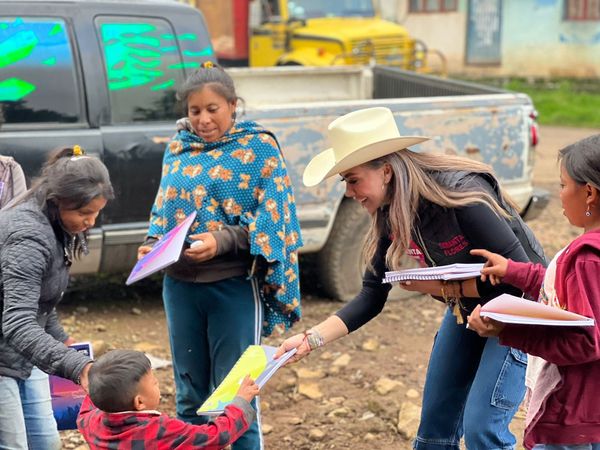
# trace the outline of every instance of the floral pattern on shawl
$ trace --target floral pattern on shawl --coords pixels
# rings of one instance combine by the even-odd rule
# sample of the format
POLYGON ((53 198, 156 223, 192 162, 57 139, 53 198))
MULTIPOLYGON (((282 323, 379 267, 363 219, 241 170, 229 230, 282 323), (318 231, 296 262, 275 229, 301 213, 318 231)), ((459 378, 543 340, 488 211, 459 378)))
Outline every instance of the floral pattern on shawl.
POLYGON ((180 130, 166 147, 161 182, 152 210, 148 235, 160 237, 173 228, 195 210, 198 214, 188 234, 219 230, 224 225, 240 225, 248 231, 251 255, 255 256, 254 273, 257 267, 263 267, 259 281, 261 286, 264 309, 263 336, 283 332, 301 317, 298 263, 298 250, 302 245, 300 229, 296 214, 294 194, 279 145, 274 135, 254 122, 247 121, 236 124, 218 141, 209 143, 187 130, 180 130))

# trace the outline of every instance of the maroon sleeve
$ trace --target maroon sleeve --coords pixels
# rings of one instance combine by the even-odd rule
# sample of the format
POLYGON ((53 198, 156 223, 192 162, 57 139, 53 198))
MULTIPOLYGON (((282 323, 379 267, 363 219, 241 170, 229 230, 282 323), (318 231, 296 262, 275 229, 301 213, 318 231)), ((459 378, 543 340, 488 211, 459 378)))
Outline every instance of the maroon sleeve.
POLYGON ((600 261, 588 261, 582 260, 575 263, 575 270, 565 279, 566 302, 570 311, 595 319, 595 327, 571 327, 523 326, 507 326, 500 335, 500 343, 504 345, 517 348, 532 355, 539 356, 550 362, 561 366, 581 364, 600 360, 600 276, 600 261))
POLYGON ((249 426, 241 409, 233 405, 228 405, 225 410, 225 413, 218 416, 208 423, 201 425, 194 425, 163 415, 160 419, 160 443, 173 449, 201 449, 214 450, 221 449, 234 442, 247 430, 249 426))
POLYGON ((544 280, 546 269, 543 265, 524 262, 517 262, 509 259, 507 272, 502 281, 505 283, 510 284, 518 288, 533 299, 537 299, 544 280))

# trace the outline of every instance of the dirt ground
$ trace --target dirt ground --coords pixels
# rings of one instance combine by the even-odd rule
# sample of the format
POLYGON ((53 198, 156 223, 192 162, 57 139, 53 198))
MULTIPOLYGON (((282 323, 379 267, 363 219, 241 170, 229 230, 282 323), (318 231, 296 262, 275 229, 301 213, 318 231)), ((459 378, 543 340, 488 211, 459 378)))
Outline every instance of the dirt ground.
MULTIPOLYGON (((281 369, 264 388, 262 394, 262 425, 267 449, 351 449, 362 448, 391 450, 411 449, 410 441, 416 429, 426 368, 433 337, 441 319, 444 306, 430 298, 422 296, 405 299, 395 293, 380 316, 353 334, 318 351, 298 364, 281 369)), ((59 311, 65 328, 77 339, 93 341, 97 354, 112 348, 135 348, 164 359, 170 359, 169 345, 158 283, 148 283, 134 290, 125 289, 99 281, 94 286, 73 292, 59 311)), ((535 184, 552 192, 552 200, 540 218, 529 222, 550 257, 578 232, 569 226, 562 214, 558 197, 557 150, 567 144, 594 133, 599 130, 542 127, 535 170, 535 184)), ((333 313, 341 304, 309 295, 303 297, 303 321, 295 326, 293 332, 305 329, 333 313)), ((174 415, 174 390, 171 367, 157 370, 162 392, 162 410, 174 415)), ((63 448, 83 450, 87 448, 77 431, 62 432, 63 448)), ((519 413, 511 425, 519 441, 522 437, 523 417, 519 413)), ((279 339, 267 339, 266 344, 278 345, 279 339)), ((303 280, 306 287, 311 280, 303 280)))

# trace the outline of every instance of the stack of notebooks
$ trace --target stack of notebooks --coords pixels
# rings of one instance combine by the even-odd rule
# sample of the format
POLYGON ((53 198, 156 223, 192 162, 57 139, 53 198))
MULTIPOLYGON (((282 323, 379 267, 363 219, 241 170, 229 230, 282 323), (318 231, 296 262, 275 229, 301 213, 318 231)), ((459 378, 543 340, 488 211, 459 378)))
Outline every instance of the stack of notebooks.
POLYGON ((406 270, 386 272, 382 283, 402 282, 412 280, 461 280, 479 277, 484 264, 482 263, 456 263, 450 265, 431 267, 408 269, 406 270))

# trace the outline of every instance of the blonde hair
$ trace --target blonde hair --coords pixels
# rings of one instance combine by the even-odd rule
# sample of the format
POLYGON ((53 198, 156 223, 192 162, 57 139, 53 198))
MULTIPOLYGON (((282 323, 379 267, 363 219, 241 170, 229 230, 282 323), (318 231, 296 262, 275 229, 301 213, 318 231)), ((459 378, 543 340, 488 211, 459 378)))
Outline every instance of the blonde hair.
MULTIPOLYGON (((378 241, 385 229, 394 237, 386 255, 386 265, 392 270, 400 270, 400 262, 411 242, 413 226, 421 198, 445 208, 458 208, 477 203, 487 205, 500 217, 510 218, 511 216, 490 193, 484 190, 453 190, 441 185, 434 177, 434 173, 462 171, 492 175, 492 170, 490 166, 471 159, 457 156, 431 153, 417 153, 405 149, 387 155, 364 164, 367 168, 376 169, 389 165, 393 175, 387 186, 386 201, 389 205, 389 228, 385 222, 387 217, 380 207, 372 216, 372 223, 363 248, 363 255, 366 265, 372 270, 371 262, 376 250, 378 241)), ((513 208, 515 204, 502 192, 503 199, 513 208)))

